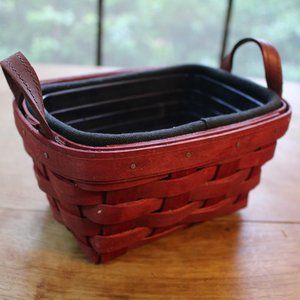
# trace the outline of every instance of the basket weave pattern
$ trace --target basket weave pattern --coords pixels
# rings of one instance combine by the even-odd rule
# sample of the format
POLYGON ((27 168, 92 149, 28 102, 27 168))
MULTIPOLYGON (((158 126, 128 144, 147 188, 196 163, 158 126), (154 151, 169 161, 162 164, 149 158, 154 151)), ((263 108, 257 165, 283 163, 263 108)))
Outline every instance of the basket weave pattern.
POLYGON ((40 187, 47 195, 55 219, 64 224, 75 236, 84 252, 95 262, 104 262, 125 252, 129 248, 135 247, 154 240, 177 229, 186 227, 195 223, 201 222, 230 213, 246 206, 247 202, 248 192, 259 183, 261 166, 274 155, 275 143, 267 146, 248 153, 237 159, 202 168, 194 168, 167 174, 154 179, 135 181, 133 187, 128 187, 128 183, 119 186, 117 190, 109 190, 95 191, 95 186, 84 185, 59 176, 47 169, 44 165, 36 163, 34 169, 40 187))

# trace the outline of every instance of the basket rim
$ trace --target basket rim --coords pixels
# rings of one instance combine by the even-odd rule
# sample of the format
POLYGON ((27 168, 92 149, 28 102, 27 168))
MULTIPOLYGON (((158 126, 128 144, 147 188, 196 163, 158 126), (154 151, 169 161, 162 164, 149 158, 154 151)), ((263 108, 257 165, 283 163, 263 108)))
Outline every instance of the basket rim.
POLYGON ((255 122, 243 122, 243 126, 226 126, 222 128, 214 129, 209 132, 200 132, 172 138, 168 140, 159 140, 159 144, 148 142, 130 144, 130 148, 125 148, 120 145, 95 148, 91 147, 87 149, 76 148, 71 145, 64 145, 43 136, 22 113, 14 101, 14 111, 17 128, 23 139, 25 149, 34 160, 46 165, 54 173, 69 179, 81 182, 103 184, 110 183, 114 185, 121 182, 140 180, 190 168, 199 168, 223 161, 232 159, 271 143, 275 143, 286 132, 290 120, 291 112, 289 105, 283 100, 284 107, 272 113, 266 118, 261 118, 255 122), (270 136, 266 141, 264 136, 270 136))
POLYGON ((277 116, 284 116, 292 113, 292 111, 290 106, 286 100, 281 99, 282 105, 277 109, 263 115, 236 123, 209 129, 204 131, 200 131, 167 138, 154 140, 137 142, 125 144, 119 144, 103 146, 90 146, 84 145, 71 141, 60 135, 59 136, 63 143, 58 143, 45 138, 34 126, 36 122, 35 118, 27 108, 23 100, 23 108, 26 114, 25 116, 17 105, 15 99, 13 102, 14 111, 16 116, 21 119, 28 129, 33 132, 36 137, 42 142, 49 145, 63 149, 63 151, 92 153, 94 154, 98 152, 105 153, 122 151, 139 150, 157 147, 162 147, 169 146, 196 141, 196 140, 220 135, 247 129, 251 127, 259 125, 268 121, 268 120, 272 121, 277 116))

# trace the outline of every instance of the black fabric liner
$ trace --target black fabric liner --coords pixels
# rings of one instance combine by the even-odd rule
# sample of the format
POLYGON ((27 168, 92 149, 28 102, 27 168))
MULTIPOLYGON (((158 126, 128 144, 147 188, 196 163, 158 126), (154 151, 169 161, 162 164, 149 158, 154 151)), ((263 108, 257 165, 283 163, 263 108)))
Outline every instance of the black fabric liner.
POLYGON ((121 144, 166 138, 204 130, 238 122, 258 116, 279 108, 281 104, 281 98, 272 91, 254 83, 221 70, 197 65, 184 65, 142 72, 99 78, 94 78, 69 82, 44 84, 42 87, 47 120, 52 129, 68 139, 81 144, 93 146, 101 146, 115 144, 121 144))

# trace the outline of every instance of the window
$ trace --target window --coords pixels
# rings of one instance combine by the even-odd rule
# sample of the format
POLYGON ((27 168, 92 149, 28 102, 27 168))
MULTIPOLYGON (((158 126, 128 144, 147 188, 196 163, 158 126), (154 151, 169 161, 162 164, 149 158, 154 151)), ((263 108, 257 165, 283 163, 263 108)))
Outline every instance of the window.
MULTIPOLYGON (((101 41, 102 64, 123 66, 164 65, 187 63, 198 63, 214 66, 218 66, 225 17, 228 1, 212 0, 203 1, 195 0, 103 0, 102 36, 101 41)), ((29 0, 25 1, 9 0, 0 0, 0 58, 3 58, 18 50, 22 51, 34 62, 74 64, 95 64, 97 49, 98 0, 64 0, 29 0)), ((228 42, 228 49, 240 38, 250 36, 263 38, 272 42, 277 48, 282 56, 285 79, 300 80, 300 73, 298 69, 300 62, 300 33, 299 29, 300 11, 300 5, 299 0, 289 0, 281 1, 267 0, 263 1, 257 0, 246 1, 234 0, 228 42)), ((258 49, 254 50, 255 46, 246 46, 236 55, 235 72, 248 76, 262 76, 262 66, 261 61, 258 57, 258 49)))

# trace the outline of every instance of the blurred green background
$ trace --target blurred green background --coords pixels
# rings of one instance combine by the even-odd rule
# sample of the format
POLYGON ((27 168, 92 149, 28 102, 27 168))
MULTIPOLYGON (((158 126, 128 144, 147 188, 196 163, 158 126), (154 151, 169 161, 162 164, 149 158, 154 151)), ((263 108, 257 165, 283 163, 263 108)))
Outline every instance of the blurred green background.
MULTIPOLYGON (((218 66, 227 0, 104 0, 103 65, 130 66, 155 65, 166 65, 184 63, 198 63, 214 66, 218 66)), ((60 64, 83 64, 90 65, 95 64, 96 59, 97 27, 97 0, 28 0, 24 1, 10 0, 0 0, 0 59, 20 49, 33 62, 60 64)), ((300 25, 300 0, 287 0, 283 1, 273 0, 251 0, 247 1, 235 0, 228 46, 229 49, 240 38, 250 36, 263 38, 272 42, 277 48, 282 56, 285 79, 294 80, 300 80, 300 25)), ((248 76, 263 76, 262 64, 258 49, 248 46, 240 51, 235 62, 235 72, 248 76)))

